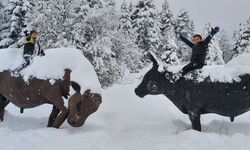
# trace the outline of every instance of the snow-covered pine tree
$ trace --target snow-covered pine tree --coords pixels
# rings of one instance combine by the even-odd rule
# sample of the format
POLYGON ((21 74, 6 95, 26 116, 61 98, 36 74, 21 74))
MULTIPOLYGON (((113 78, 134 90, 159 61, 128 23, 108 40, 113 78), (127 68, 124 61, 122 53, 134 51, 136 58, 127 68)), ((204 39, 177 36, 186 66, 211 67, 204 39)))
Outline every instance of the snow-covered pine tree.
POLYGON ((119 23, 119 17, 115 15, 117 14, 114 9, 110 8, 101 8, 89 14, 85 20, 84 27, 90 31, 92 39, 87 43, 85 47, 83 47, 83 51, 84 55, 88 58, 93 65, 98 75, 100 81, 103 87, 106 87, 111 85, 121 78, 122 74, 122 68, 117 60, 118 56, 118 53, 113 42, 113 37, 115 40, 114 34, 117 30, 119 23))
POLYGON ((241 54, 246 53, 250 53, 250 16, 249 19, 245 22, 247 23, 241 24, 240 25, 238 30, 234 32, 234 36, 235 44, 233 50, 233 57, 235 57, 241 54))
POLYGON ((84 0, 35 0, 36 8, 34 11, 33 16, 29 19, 33 22, 32 26, 38 30, 39 30, 41 44, 43 48, 60 47, 65 47, 72 46, 76 38, 79 29, 83 29, 82 28, 83 21, 90 7, 89 3, 84 0))
POLYGON ((159 39, 159 28, 157 20, 157 13, 155 5, 153 4, 153 0, 141 0, 136 4, 132 17, 132 26, 135 31, 136 37, 136 44, 138 44, 139 48, 143 49, 144 51, 148 51, 150 50, 156 53, 157 49, 158 49, 160 40, 159 39))
POLYGON ((165 31, 171 31, 173 29, 174 25, 174 20, 172 10, 171 12, 168 0, 165 0, 163 4, 162 5, 162 9, 159 15, 160 15, 160 16, 159 20, 160 19, 159 23, 160 21, 160 26, 161 34, 165 35, 166 34, 168 33, 165 31))
MULTIPOLYGON (((0 24, 3 24, 4 18, 3 11, 4 13, 4 5, 3 5, 1 0, 0 1, 0 24)), ((0 31, 1 33, 1 28, 0 31)), ((1 40, 1 39, 0 38, 0 40, 1 40)))
POLYGON ((105 5, 105 7, 112 7, 116 6, 116 4, 115 0, 103 0, 103 2, 105 5))
POLYGON ((0 48, 15 47, 19 47, 23 45, 23 43, 25 35, 23 32, 26 28, 27 27, 26 16, 27 12, 32 8, 31 3, 27 0, 10 0, 3 12, 3 22, 0 26, 0 48))
POLYGON ((161 58, 163 62, 169 65, 177 65, 179 62, 176 51, 177 51, 177 47, 175 35, 174 30, 174 21, 172 11, 170 10, 168 0, 165 0, 162 6, 162 10, 161 10, 159 19, 160 29, 161 35, 160 33, 161 45, 157 52, 159 56, 160 54, 161 56, 161 58))
POLYGON ((125 72, 133 73, 137 73, 144 67, 142 62, 141 60, 142 54, 143 54, 141 49, 134 43, 134 39, 130 37, 127 35, 120 33, 122 31, 119 31, 115 33, 114 34, 112 37, 113 49, 117 57, 117 61, 120 65, 122 69, 123 73, 125 72))
POLYGON ((162 53, 161 58, 163 62, 167 65, 177 65, 179 64, 179 60, 177 56, 176 49, 177 51, 177 47, 175 37, 173 34, 169 34, 169 36, 168 34, 166 38, 167 40, 167 41, 164 46, 163 49, 166 50, 162 53))
POLYGON ((88 0, 85 2, 87 2, 90 8, 102 8, 103 6, 103 4, 101 0, 88 0))
POLYGON ((232 45, 230 41, 229 37, 225 30, 224 29, 220 31, 217 37, 218 37, 218 39, 219 45, 223 53, 223 58, 225 62, 227 62, 231 60, 232 58, 232 45))
POLYGON ((117 30, 119 26, 119 15, 115 9, 108 7, 106 8, 99 9, 91 13, 93 14, 88 14, 84 24, 85 28, 93 32, 90 32, 93 38, 89 41, 83 49, 84 55, 87 56, 90 61, 95 67, 95 69, 101 82, 104 87, 110 86, 120 80, 126 71, 133 72, 138 72, 142 68, 142 64, 140 60, 141 56, 141 52, 135 43, 133 39, 128 37, 126 34, 122 34, 120 30, 117 30))
MULTIPOLYGON (((221 65, 225 64, 224 60, 223 59, 223 54, 220 48, 218 40, 216 36, 214 36, 211 41, 209 45, 207 46, 209 46, 206 59, 205 62, 206 65, 221 65)), ((204 37, 207 37, 210 32, 212 27, 210 23, 207 23, 205 27, 205 32, 204 37)))
MULTIPOLYGON (((194 33, 195 29, 194 28, 194 24, 192 20, 191 20, 187 11, 183 9, 181 9, 178 16, 177 17, 175 23, 175 32, 181 34, 188 39, 192 39, 192 37, 194 33)), ((190 48, 184 43, 180 40, 177 40, 178 49, 177 51, 177 55, 179 59, 181 59, 182 62, 186 62, 190 60, 191 54, 191 48, 190 48)))
POLYGON ((130 15, 131 16, 133 12, 134 8, 134 6, 132 2, 131 1, 128 7, 128 11, 130 15))
POLYGON ((122 5, 121 6, 121 12, 120 21, 119 30, 121 30, 121 33, 129 36, 132 36, 131 33, 132 35, 131 31, 132 27, 131 18, 128 6, 127 5, 126 1, 123 1, 122 5))

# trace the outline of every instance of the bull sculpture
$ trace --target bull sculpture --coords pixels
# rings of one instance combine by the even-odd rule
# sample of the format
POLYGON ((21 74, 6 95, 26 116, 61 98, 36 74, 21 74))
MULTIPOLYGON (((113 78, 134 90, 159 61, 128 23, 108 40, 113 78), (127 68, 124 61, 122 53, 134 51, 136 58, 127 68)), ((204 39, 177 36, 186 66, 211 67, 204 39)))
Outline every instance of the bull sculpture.
POLYGON ((89 89, 83 94, 79 93, 81 88, 79 84, 70 80, 71 69, 66 69, 64 75, 63 79, 57 80, 52 84, 47 80, 43 80, 35 78, 35 77, 28 80, 26 83, 21 75, 13 76, 10 71, 0 72, 0 118, 3 122, 5 108, 10 102, 22 109, 33 108, 43 104, 49 104, 53 105, 52 111, 49 117, 48 126, 49 127, 59 128, 66 119, 70 125, 74 127, 78 127, 82 126, 89 115, 95 112, 98 108, 102 101, 101 95, 96 93, 91 93, 89 89), (76 93, 69 98, 70 85, 74 89, 76 93), (68 100, 68 108, 64 105, 64 101, 63 97, 68 100))
POLYGON ((201 82, 195 82, 194 80, 186 79, 184 78, 175 83, 171 83, 166 77, 166 75, 171 75, 172 73, 168 71, 160 72, 158 70, 159 65, 155 59, 151 54, 150 59, 153 63, 152 69, 147 72, 144 77, 141 83, 135 90, 136 95, 142 98, 147 95, 155 95, 162 94, 169 98, 176 107, 183 113, 188 115, 192 124, 192 127, 194 130, 201 131, 200 115, 204 114, 213 113, 228 117, 230 117, 231 121, 234 121, 234 117, 238 116, 250 110, 250 75, 248 74, 242 75, 239 82, 234 81, 231 83, 216 82, 212 82, 208 78, 201 82))

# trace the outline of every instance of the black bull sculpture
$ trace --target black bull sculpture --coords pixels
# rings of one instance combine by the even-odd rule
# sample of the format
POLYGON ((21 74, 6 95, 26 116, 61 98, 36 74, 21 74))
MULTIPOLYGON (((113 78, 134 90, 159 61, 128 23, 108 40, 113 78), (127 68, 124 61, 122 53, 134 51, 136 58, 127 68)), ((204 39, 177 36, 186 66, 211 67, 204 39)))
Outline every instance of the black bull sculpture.
POLYGON ((174 84, 169 81, 165 76, 167 74, 173 74, 167 71, 163 72, 159 72, 158 69, 159 66, 156 60, 151 56, 149 57, 153 63, 152 69, 147 72, 143 79, 141 83, 135 90, 136 95, 142 98, 147 95, 155 95, 162 94, 169 98, 178 109, 185 114, 188 114, 192 124, 192 128, 195 130, 201 131, 201 127, 200 118, 201 114, 213 113, 218 114, 224 116, 230 117, 231 121, 234 121, 234 117, 238 116, 250 110, 250 75, 248 74, 240 76, 241 81, 239 82, 228 83, 216 82, 211 82, 208 78, 203 81, 198 83, 191 80, 182 79, 174 84))

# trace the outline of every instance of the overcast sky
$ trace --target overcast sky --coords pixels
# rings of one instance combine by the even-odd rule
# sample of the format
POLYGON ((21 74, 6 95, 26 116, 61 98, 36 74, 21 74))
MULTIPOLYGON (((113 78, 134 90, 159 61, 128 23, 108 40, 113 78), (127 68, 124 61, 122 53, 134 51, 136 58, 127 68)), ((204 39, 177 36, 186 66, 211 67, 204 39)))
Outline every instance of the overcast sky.
MULTIPOLYGON (((235 28, 239 23, 244 22, 250 17, 250 0, 168 0, 170 4, 171 9, 174 13, 175 17, 176 16, 180 9, 183 8, 187 10, 188 10, 190 16, 194 21, 197 32, 202 32, 204 28, 204 26, 207 22, 211 22, 212 25, 215 26, 217 25, 224 29, 230 34, 232 33, 235 28)), ((161 7, 160 6, 164 0, 154 0, 158 7, 159 8, 161 7)), ((125 0, 128 1, 138 1, 136 0, 125 0)), ((121 1, 125 1, 123 0, 118 0, 121 1)))

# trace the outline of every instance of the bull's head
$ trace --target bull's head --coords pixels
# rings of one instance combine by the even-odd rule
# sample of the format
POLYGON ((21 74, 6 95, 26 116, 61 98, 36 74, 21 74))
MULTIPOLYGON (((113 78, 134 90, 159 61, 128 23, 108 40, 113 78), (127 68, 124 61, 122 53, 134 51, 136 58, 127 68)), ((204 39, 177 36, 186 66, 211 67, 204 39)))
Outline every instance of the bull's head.
POLYGON ((149 55, 148 54, 149 58, 153 63, 153 66, 151 70, 148 71, 144 77, 141 83, 135 90, 136 95, 142 98, 147 95, 153 95, 162 94, 163 92, 163 87, 162 80, 163 82, 165 78, 164 73, 159 72, 158 69, 159 66, 155 58, 150 54, 149 55))
POLYGON ((97 110, 102 102, 102 99, 100 94, 95 93, 91 93, 91 91, 87 89, 83 95, 80 93, 81 89, 80 85, 79 85, 75 82, 71 82, 71 84, 76 93, 69 98, 68 106, 69 110, 69 114, 67 120, 70 125, 74 127, 81 127, 85 122, 88 117, 88 116, 97 111, 97 110))

